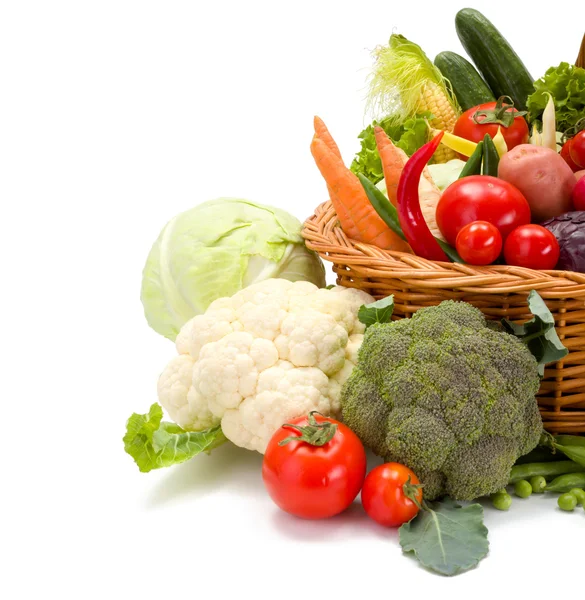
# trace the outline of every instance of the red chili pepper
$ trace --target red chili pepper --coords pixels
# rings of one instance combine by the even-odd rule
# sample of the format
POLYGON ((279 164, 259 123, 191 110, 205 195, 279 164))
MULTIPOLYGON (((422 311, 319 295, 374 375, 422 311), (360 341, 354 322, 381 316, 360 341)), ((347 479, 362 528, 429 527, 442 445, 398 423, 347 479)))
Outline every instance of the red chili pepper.
POLYGON ((400 224, 407 241, 417 256, 430 260, 449 262, 448 258, 428 228, 420 207, 419 192, 419 183, 424 168, 436 150, 443 136, 441 131, 435 138, 423 146, 412 155, 406 164, 400 178, 397 191, 398 213, 400 224))

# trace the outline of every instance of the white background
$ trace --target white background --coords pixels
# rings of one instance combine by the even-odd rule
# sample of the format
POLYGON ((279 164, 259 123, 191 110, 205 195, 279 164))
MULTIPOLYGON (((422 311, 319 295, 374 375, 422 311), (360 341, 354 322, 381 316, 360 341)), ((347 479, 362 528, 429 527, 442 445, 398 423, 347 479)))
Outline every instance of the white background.
MULTIPOLYGON (((343 516, 321 523, 299 521, 280 512, 265 495, 260 477, 261 455, 227 446, 170 470, 141 474, 121 446, 125 422, 132 411, 144 412, 156 398, 156 377, 174 353, 173 345, 147 328, 139 298, 141 270, 148 251, 162 226, 178 212, 216 196, 237 196, 286 208, 303 220, 326 195, 309 152, 313 114, 325 119, 349 163, 358 146, 356 136, 365 124, 363 97, 371 50, 394 30, 421 44, 432 58, 441 50, 462 51, 454 29, 454 14, 462 2, 354 2, 44 1, 13 1, 0 4, 0 170, 2 401, 2 572, 0 591, 5 598, 57 597, 63 599, 213 597, 298 598, 303 594, 390 598, 398 592, 419 597, 493 597, 507 592, 575 594, 582 578, 585 513, 561 514, 553 499, 516 500, 509 514, 485 509, 492 551, 476 570, 450 579, 429 574, 400 552, 396 534, 369 522, 358 503, 343 516)), ((585 11, 580 1, 544 5, 474 2, 508 37, 535 77, 562 60, 574 61, 581 40, 585 11)))

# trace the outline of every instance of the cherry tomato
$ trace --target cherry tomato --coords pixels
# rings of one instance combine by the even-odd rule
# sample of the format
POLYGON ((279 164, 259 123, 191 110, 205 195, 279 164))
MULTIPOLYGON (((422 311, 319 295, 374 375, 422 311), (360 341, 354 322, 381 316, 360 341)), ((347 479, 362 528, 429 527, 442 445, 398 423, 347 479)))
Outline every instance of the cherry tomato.
POLYGON ((456 239, 456 248, 458 253, 465 262, 472 265, 487 265, 492 263, 497 259, 501 252, 502 248, 502 238, 498 229, 492 224, 486 221, 474 221, 464 226, 459 232, 456 239))
POLYGON ((530 224, 521 226, 512 231, 505 241, 504 248, 504 256, 507 264, 538 270, 553 270, 558 262, 560 251, 558 241, 552 233, 540 225, 530 224))
POLYGON ((572 139, 568 139, 564 144, 560 152, 561 156, 573 171, 576 172, 580 170, 579 166, 575 164, 570 155, 570 151, 572 139))
POLYGON ((296 516, 308 519, 328 518, 341 512, 350 506, 360 490, 366 473, 366 453, 360 440, 347 426, 335 420, 315 413, 297 418, 277 430, 269 442, 263 459, 262 474, 265 486, 273 501, 283 510, 296 516))
POLYGON ((423 495, 422 487, 413 487, 420 484, 419 480, 413 471, 400 463, 386 463, 375 468, 368 474, 363 485, 361 496, 362 503, 368 515, 379 524, 389 527, 397 527, 411 520, 419 511, 419 506, 411 499, 404 494, 410 477, 411 491, 420 505, 423 495))
POLYGON ((499 231, 504 241, 512 230, 521 225, 530 223, 530 208, 528 202, 519 190, 511 184, 495 177, 479 175, 475 175, 462 178, 451 184, 443 193, 437 205, 436 218, 439 229, 449 244, 455 246, 458 232, 466 225, 474 221, 486 221, 494 225, 499 231))
MULTIPOLYGON (((493 138, 497 133, 499 126, 506 143, 509 150, 518 145, 527 143, 529 139, 529 131, 528 126, 525 120, 522 116, 515 117, 510 125, 507 127, 498 122, 482 124, 486 117, 481 115, 476 116, 479 123, 474 120, 474 115, 479 111, 493 111, 496 107, 495 101, 473 107, 464 112, 458 119, 455 125, 453 133, 458 136, 476 142, 483 140, 486 133, 493 138)), ((508 108, 504 112, 509 113, 518 112, 515 108, 508 108)))
POLYGON ((570 157, 575 164, 581 169, 585 168, 585 130, 580 132, 571 139, 571 143, 569 147, 570 157))
POLYGON ((585 177, 581 177, 577 182, 577 183, 573 189, 572 196, 572 200, 575 210, 580 211, 585 211, 585 177))

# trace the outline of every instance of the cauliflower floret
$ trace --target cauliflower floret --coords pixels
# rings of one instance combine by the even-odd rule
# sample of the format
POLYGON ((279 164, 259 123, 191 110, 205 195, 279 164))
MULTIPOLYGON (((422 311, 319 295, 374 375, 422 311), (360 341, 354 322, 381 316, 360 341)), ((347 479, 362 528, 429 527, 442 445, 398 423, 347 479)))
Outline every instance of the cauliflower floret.
POLYGON ((158 385, 159 400, 174 421, 187 430, 203 430, 221 423, 224 434, 236 445, 263 452, 272 434, 286 421, 315 409, 325 415, 339 416, 341 386, 350 375, 357 359, 357 352, 363 338, 363 327, 356 317, 360 305, 373 302, 373 298, 364 292, 347 288, 321 289, 307 282, 270 279, 245 288, 230 298, 222 298, 212 303, 205 314, 196 316, 184 325, 175 341, 179 355, 171 361, 161 376, 158 385))
POLYGON ((310 367, 295 368, 290 362, 290 368, 284 369, 281 365, 269 369, 260 376, 258 383, 258 394, 245 399, 236 410, 227 410, 221 422, 223 431, 228 439, 238 439, 241 446, 263 453, 272 434, 284 423, 293 418, 316 410, 327 416, 330 412, 330 399, 328 395, 328 378, 321 370, 310 367))

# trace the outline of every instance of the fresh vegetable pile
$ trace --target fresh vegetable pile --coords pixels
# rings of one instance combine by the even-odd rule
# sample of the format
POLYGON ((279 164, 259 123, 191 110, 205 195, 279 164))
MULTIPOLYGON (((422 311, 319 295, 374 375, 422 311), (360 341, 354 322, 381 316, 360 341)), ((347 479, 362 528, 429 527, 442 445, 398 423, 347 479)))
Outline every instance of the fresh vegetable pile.
MULTIPOLYGON (((285 211, 244 200, 222 198, 201 204, 169 221, 154 244, 144 267, 141 297, 147 321, 155 331, 175 342, 176 351, 158 378, 157 399, 146 414, 135 413, 127 420, 124 447, 142 472, 172 466, 228 443, 263 454, 262 479, 268 494, 279 508, 300 519, 323 519, 343 513, 359 496, 365 513, 382 527, 399 527, 400 545, 430 571, 451 576, 475 567, 490 549, 483 509, 509 510, 513 494, 523 500, 534 494, 557 494, 559 510, 585 509, 585 437, 545 433, 536 399, 545 365, 562 359, 568 352, 557 335, 552 314, 536 290, 526 296, 532 319, 522 323, 489 321, 469 303, 450 300, 418 310, 410 319, 395 319, 393 295, 377 301, 363 290, 325 285, 323 263, 303 242, 300 222, 285 211), (366 449, 380 457, 380 463, 368 473, 366 449), (172 420, 163 422, 163 408, 172 420)), ((585 272, 585 69, 563 63, 535 83, 510 45, 480 12, 465 8, 456 15, 456 31, 472 62, 450 51, 441 52, 432 63, 418 45, 397 34, 376 51, 368 105, 374 112, 373 122, 359 136, 362 147, 348 169, 326 124, 316 116, 310 150, 325 183, 342 231, 351 240, 436 261, 549 270, 557 268, 585 272)))
MULTIPOLYGON (((341 227, 349 238, 387 250, 413 253, 429 260, 463 262, 474 266, 507 265, 538 270, 566 269, 567 237, 555 234, 559 227, 550 228, 548 221, 585 208, 585 183, 578 182, 585 173, 585 67, 562 63, 535 82, 512 47, 491 22, 477 10, 466 8, 456 13, 455 26, 461 42, 472 62, 451 51, 440 52, 432 63, 419 45, 394 33, 387 44, 376 49, 369 84, 368 106, 373 114, 373 123, 360 133, 361 147, 348 170, 325 123, 317 118, 311 152, 324 179, 341 227), (451 165, 458 178, 439 188, 433 178, 433 169, 438 164, 451 165)), ((583 265, 577 260, 571 262, 577 271, 585 272, 583 265)), ((580 227, 579 219, 572 220, 574 228, 580 227)))

